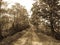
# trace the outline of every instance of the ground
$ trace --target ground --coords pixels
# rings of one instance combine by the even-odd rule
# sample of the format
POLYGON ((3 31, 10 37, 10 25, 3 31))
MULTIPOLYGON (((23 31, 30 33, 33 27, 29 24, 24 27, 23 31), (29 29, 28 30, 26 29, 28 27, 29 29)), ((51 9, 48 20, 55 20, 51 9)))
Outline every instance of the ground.
POLYGON ((34 26, 31 26, 31 28, 29 28, 29 30, 25 32, 25 33, 22 37, 17 39, 16 41, 12 42, 12 45, 60 45, 59 41, 56 40, 51 37, 48 36, 43 34, 44 33, 38 33, 34 31, 36 30, 34 26))
POLYGON ((40 32, 36 32, 37 28, 36 30, 35 26, 31 25, 31 27, 21 32, 18 32, 12 36, 6 38, 1 41, 3 42, 0 42, 0 45, 60 45, 60 41, 57 40, 49 36, 47 36, 47 35, 40 32))

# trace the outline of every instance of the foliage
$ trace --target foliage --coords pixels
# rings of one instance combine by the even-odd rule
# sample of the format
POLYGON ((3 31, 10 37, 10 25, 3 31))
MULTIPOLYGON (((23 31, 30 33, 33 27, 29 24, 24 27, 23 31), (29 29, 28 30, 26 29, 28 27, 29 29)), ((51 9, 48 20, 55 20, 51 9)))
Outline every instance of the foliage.
MULTIPOLYGON (((59 0, 37 0, 38 1, 33 4, 33 8, 32 8, 32 11, 33 13, 32 13, 32 18, 31 18, 34 25, 36 25, 34 23, 37 23, 38 25, 37 27, 38 27, 40 22, 45 24, 46 26, 45 27, 47 27, 45 30, 47 30, 48 29, 48 30, 51 30, 52 35, 55 35, 57 33, 59 34, 60 31, 60 28, 59 27, 60 27, 60 4, 59 4, 60 3, 59 0), (40 21, 39 23, 38 20, 40 21), (36 17, 38 17, 37 19, 36 17), (41 19, 41 17, 43 18, 41 19), (49 26, 49 29, 48 29, 49 26), (37 21, 36 21, 37 20, 37 21), (36 21, 36 22, 35 21, 36 21), (42 21, 42 22, 41 22, 42 21)), ((43 27, 42 30, 43 30, 43 27)), ((41 25, 41 24, 40 24, 41 25)))
POLYGON ((2 36, 5 37, 10 36, 18 32, 18 31, 22 31, 27 28, 29 27, 28 16, 27 10, 22 6, 18 3, 15 3, 15 5, 12 5, 12 8, 7 8, 8 5, 6 1, 6 3, 2 0, 1 3, 0 7, 1 6, 0 12, 1 16, 0 14, 0 31, 2 36))

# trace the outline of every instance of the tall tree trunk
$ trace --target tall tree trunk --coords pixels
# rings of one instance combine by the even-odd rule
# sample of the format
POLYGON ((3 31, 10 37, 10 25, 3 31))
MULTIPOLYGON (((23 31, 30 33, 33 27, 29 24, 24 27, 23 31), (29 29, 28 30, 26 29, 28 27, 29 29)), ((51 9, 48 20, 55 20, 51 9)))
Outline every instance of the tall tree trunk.
MULTIPOLYGON (((1 26, 2 24, 0 22, 0 42, 3 38, 2 35, 2 31, 1 26)), ((1 12, 1 4, 2 0, 0 0, 0 10, 1 12)), ((2 13, 0 12, 0 17, 2 13)))
POLYGON ((50 18, 50 19, 51 31, 52 36, 54 36, 55 30, 54 32, 54 28, 53 21, 54 23, 53 16, 53 11, 51 11, 50 15, 51 13, 50 18))
MULTIPOLYGON (((1 37, 1 22, 0 24, 0 39, 1 37)), ((1 4, 2 0, 0 0, 0 11, 1 11, 1 4)), ((0 12, 0 16, 1 16, 1 12, 0 12)))

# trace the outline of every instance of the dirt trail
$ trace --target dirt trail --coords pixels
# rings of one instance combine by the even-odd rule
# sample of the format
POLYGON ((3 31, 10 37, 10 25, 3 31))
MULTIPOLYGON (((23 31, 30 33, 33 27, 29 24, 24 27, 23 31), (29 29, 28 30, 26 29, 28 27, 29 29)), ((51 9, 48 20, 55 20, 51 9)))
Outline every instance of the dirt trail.
POLYGON ((34 26, 30 26, 32 27, 27 30, 29 31, 25 31, 27 32, 20 38, 14 42, 11 43, 14 45, 60 45, 60 43, 53 42, 52 40, 53 39, 45 35, 41 34, 39 35, 35 32, 36 28, 34 26))
POLYGON ((32 29, 35 27, 32 26, 23 36, 11 44, 16 45, 42 45, 42 43, 38 41, 40 40, 37 35, 34 31, 36 29, 32 29))

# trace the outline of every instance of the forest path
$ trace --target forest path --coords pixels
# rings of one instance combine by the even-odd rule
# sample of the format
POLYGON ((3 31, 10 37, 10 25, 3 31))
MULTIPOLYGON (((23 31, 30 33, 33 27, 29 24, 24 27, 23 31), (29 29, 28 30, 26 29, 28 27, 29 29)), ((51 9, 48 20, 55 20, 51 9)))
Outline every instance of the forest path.
POLYGON ((26 33, 20 38, 13 42, 11 43, 14 45, 60 45, 60 43, 54 41, 56 40, 52 38, 41 33, 36 33, 35 31, 36 29, 32 24, 31 28, 28 29, 28 31, 26 31, 26 33))
POLYGON ((14 45, 42 45, 42 43, 38 41, 40 41, 40 40, 38 36, 34 31, 35 30, 36 30, 32 25, 31 28, 20 38, 14 42, 11 43, 14 45))

